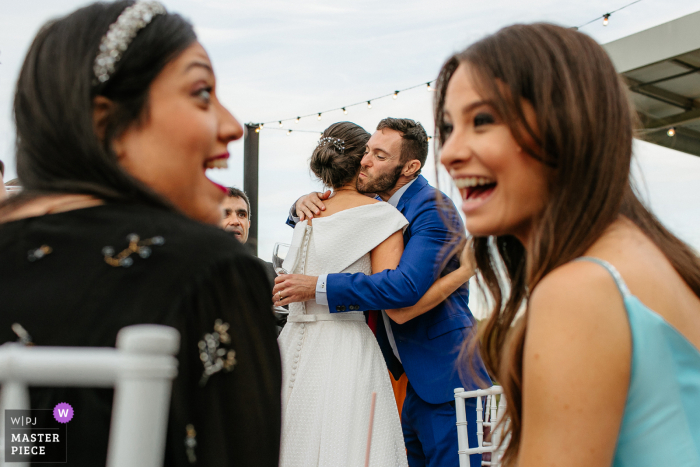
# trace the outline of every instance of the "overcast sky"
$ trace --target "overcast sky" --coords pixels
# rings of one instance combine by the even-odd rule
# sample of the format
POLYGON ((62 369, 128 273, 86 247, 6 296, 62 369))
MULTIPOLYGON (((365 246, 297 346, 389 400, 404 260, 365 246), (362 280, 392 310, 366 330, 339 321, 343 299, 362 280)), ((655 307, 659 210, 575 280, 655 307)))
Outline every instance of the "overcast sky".
MULTIPOLYGON (((546 21, 568 26, 579 25, 628 4, 631 0, 600 1, 510 0, 475 1, 469 0, 428 1, 422 0, 381 1, 183 0, 163 0, 167 8, 190 19, 212 59, 217 76, 219 97, 241 122, 278 121, 359 102, 434 79, 446 57, 482 37, 512 23, 546 21)), ((298 196, 321 187, 308 170, 308 160, 320 134, 264 129, 260 136, 260 256, 269 260, 274 242, 290 240, 292 230, 284 225, 287 209, 298 196)), ((641 142, 635 148, 648 202, 671 229, 700 251, 700 158, 641 142)), ((0 0, 0 158, 8 165, 5 181, 15 176, 13 149, 14 131, 11 116, 12 94, 21 63, 33 37, 44 22, 89 3, 81 0, 0 0)), ((321 122, 314 116, 295 124, 292 120, 283 123, 286 129, 321 131, 332 123, 348 119, 372 131, 384 116, 413 118, 422 122, 430 134, 433 130, 431 105, 433 94, 422 87, 401 93, 395 101, 391 97, 373 102, 372 110, 363 105, 348 108, 348 116, 339 111, 323 114, 321 122)), ((700 10, 700 0, 644 0, 613 14, 607 27, 599 20, 581 29, 602 44, 700 10)), ((228 146, 232 156, 227 170, 213 172, 212 178, 227 185, 243 186, 242 162, 243 140, 228 146)), ((425 175, 435 184, 432 149, 425 175)), ((451 195, 450 180, 440 177, 440 187, 451 195)))

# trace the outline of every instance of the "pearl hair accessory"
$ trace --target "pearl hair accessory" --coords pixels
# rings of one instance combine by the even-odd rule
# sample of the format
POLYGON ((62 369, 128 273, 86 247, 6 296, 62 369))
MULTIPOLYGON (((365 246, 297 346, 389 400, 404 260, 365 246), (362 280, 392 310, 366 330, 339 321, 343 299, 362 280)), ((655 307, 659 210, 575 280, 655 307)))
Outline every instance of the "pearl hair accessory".
POLYGON ((344 140, 338 138, 330 137, 323 137, 319 139, 318 147, 322 147, 328 145, 332 145, 342 154, 345 149, 345 144, 344 140))
POLYGON ((148 25, 156 15, 167 14, 165 7, 157 1, 140 1, 124 9, 115 22, 111 24, 108 31, 101 41, 98 54, 95 60, 93 68, 95 76, 94 84, 106 83, 115 71, 115 66, 139 31, 148 25))

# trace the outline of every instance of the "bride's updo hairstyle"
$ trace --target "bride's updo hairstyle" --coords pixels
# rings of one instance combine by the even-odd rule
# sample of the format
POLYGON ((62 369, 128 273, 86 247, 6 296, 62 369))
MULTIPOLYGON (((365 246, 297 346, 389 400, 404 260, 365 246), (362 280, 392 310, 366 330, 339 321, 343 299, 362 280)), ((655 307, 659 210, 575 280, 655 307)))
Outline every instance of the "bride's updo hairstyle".
POLYGON ((366 147, 371 135, 361 127, 351 122, 339 122, 328 127, 324 132, 310 159, 310 167, 313 173, 322 181, 325 186, 335 190, 344 186, 356 177, 360 169, 360 164, 365 152, 366 147))
POLYGON ((40 195, 64 193, 85 193, 104 199, 147 203, 169 208, 171 204, 121 169, 110 142, 132 124, 142 121, 148 116, 148 98, 150 85, 167 64, 197 40, 192 25, 176 14, 156 14, 150 23, 139 31, 118 62, 114 71, 106 82, 97 81, 93 69, 101 40, 110 26, 133 1, 119 1, 107 3, 94 3, 43 26, 32 43, 19 75, 14 102, 14 115, 17 129, 16 140, 17 172, 24 191, 6 204, 13 206, 40 195), (98 138, 93 121, 93 98, 103 96, 112 101, 114 107, 107 119, 105 134, 98 138))
MULTIPOLYGON (((527 246, 511 235, 476 238, 474 245, 480 286, 488 289, 494 304, 490 318, 480 326, 481 354, 489 371, 504 388, 510 422, 506 427, 512 436, 504 456, 504 465, 514 465, 521 441, 523 352, 527 326, 527 302, 530 294, 548 273, 580 256, 621 216, 630 220, 653 241, 696 295, 700 297, 700 263, 690 247, 670 233, 640 201, 630 176, 634 115, 625 89, 604 49, 589 36, 573 30, 549 24, 509 26, 477 42, 447 60, 439 73, 435 98, 435 120, 439 147, 447 140, 450 129, 443 116, 447 86, 460 65, 466 63, 481 97, 493 107, 523 150, 549 168, 546 205, 540 216, 532 221, 532 233, 527 246), (535 122, 526 121, 523 105, 526 101, 533 107, 535 122), (517 318, 524 305, 525 317, 517 318)), ((463 369, 469 366, 470 352, 463 348, 463 369)))

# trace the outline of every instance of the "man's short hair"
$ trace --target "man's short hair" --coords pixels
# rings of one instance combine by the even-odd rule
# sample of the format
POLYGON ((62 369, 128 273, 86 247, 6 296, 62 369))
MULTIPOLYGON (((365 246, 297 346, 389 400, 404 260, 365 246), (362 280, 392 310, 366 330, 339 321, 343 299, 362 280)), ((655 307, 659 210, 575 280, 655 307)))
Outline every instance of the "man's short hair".
MULTIPOLYGON (((385 118, 379 122, 377 129, 378 131, 386 128, 397 131, 402 135, 401 155, 400 162, 404 164, 409 161, 415 159, 421 163, 421 170, 425 165, 428 153, 428 136, 423 126, 418 122, 411 119, 397 118, 385 118)), ((419 169, 416 175, 420 173, 419 169)))
POLYGON ((227 196, 230 197, 241 198, 245 200, 247 207, 248 215, 250 218, 250 202, 248 197, 245 193, 245 192, 237 188, 233 187, 228 187, 227 190, 227 196))

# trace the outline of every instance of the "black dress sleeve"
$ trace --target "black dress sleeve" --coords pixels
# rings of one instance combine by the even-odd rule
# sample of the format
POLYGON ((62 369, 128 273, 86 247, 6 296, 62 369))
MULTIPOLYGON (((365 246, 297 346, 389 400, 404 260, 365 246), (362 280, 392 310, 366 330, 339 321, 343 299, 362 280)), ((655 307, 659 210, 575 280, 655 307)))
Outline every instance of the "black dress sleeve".
POLYGON ((278 465, 281 427, 281 364, 268 282, 265 271, 256 258, 248 255, 240 255, 231 260, 221 260, 193 282, 189 290, 184 290, 178 305, 181 309, 177 326, 181 333, 181 346, 179 354, 179 374, 174 382, 168 432, 165 465, 188 466, 251 466, 272 467, 278 465))

